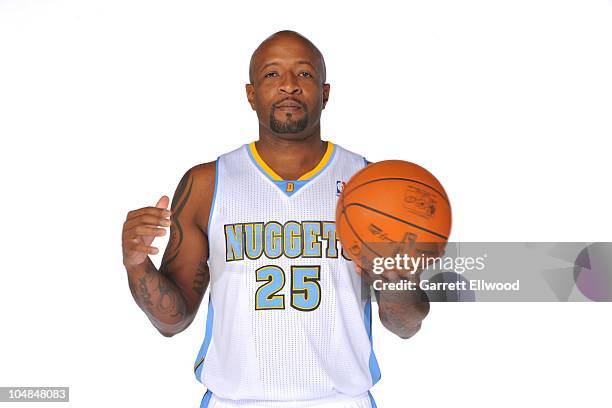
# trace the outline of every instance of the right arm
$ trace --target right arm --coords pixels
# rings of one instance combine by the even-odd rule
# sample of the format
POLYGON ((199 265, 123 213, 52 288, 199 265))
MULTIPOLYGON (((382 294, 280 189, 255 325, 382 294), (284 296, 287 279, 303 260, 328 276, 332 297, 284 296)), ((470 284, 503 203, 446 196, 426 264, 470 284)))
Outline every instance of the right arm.
POLYGON ((194 319, 209 282, 208 257, 208 215, 211 211, 215 180, 215 161, 197 166, 187 171, 179 183, 172 201, 170 221, 167 213, 168 197, 162 197, 155 207, 147 207, 129 212, 123 227, 123 260, 128 276, 128 282, 133 298, 157 329, 165 336, 171 336, 185 330, 194 319), (164 235, 169 224, 171 235, 158 271, 148 255, 158 253, 158 249, 150 245, 156 236, 164 235))

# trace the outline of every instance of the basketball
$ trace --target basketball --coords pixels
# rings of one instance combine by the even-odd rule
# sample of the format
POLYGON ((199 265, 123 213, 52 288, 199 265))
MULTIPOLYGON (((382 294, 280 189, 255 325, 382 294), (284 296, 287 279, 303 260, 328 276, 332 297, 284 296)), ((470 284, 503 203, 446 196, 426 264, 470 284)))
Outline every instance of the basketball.
POLYGON ((369 268, 376 257, 392 257, 398 254, 406 253, 410 256, 430 255, 435 256, 439 255, 447 241, 451 230, 451 209, 448 197, 440 182, 427 170, 413 163, 399 160, 389 160, 370 164, 355 174, 345 186, 339 198, 336 209, 336 225, 338 237, 345 253, 361 268, 369 268))

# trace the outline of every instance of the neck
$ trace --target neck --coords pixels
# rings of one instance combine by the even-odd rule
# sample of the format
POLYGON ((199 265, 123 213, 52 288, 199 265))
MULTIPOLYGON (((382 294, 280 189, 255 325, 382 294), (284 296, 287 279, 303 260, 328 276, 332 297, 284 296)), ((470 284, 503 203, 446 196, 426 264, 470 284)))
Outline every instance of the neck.
POLYGON ((263 133, 260 126, 259 140, 255 142, 255 146, 260 156, 279 176, 286 180, 295 180, 312 169, 320 162, 324 155, 328 144, 320 139, 320 126, 317 124, 316 128, 308 135, 302 138, 293 139, 283 138, 266 130, 263 133))

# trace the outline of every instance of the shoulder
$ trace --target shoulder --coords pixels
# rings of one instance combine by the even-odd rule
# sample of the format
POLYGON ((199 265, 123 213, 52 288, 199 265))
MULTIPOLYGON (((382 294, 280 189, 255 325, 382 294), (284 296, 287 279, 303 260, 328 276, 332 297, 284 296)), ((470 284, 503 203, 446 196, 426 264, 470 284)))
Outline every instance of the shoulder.
POLYGON ((192 167, 189 171, 193 174, 194 182, 198 183, 200 188, 206 188, 211 186, 211 184, 214 189, 215 177, 216 165, 216 161, 199 164, 192 167))
POLYGON ((194 194, 201 197, 202 194, 206 194, 208 190, 214 190, 216 161, 199 164, 192 167, 185 172, 182 177, 177 188, 177 193, 179 192, 183 194, 175 194, 175 198, 189 194, 189 196, 194 194))

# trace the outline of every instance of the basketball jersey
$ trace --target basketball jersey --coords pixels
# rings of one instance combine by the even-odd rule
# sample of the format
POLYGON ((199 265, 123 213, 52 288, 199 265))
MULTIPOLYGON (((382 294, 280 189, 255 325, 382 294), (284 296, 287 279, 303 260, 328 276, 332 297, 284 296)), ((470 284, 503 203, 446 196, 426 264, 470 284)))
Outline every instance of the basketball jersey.
POLYGON ((205 337, 195 363, 195 375, 215 396, 232 400, 275 401, 329 400, 363 395, 380 379, 380 372, 372 348, 370 291, 362 296, 361 279, 343 253, 335 231, 335 207, 344 183, 367 163, 363 157, 328 142, 325 156, 314 169, 296 180, 283 180, 260 157, 253 142, 217 158, 215 190, 208 224, 210 287, 205 337))

